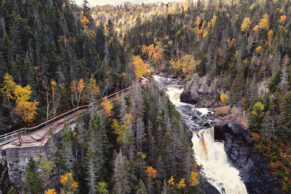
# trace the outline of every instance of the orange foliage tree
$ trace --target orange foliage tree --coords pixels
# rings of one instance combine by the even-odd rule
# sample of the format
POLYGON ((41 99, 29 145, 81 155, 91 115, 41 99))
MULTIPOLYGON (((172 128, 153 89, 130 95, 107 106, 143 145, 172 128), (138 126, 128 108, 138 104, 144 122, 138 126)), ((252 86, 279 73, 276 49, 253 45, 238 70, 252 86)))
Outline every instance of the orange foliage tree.
POLYGON ((90 23, 87 17, 85 16, 83 16, 81 20, 81 25, 82 23, 83 28, 87 28, 87 25, 90 23))
POLYGON ((266 14, 264 14, 263 18, 260 20, 259 25, 260 29, 263 29, 268 30, 269 28, 269 16, 266 12, 266 14))
POLYGON ((49 190, 45 191, 45 194, 57 194, 55 190, 56 189, 47 189, 49 190))
POLYGON ((154 179, 157 178, 157 170, 150 166, 147 166, 147 167, 144 171, 146 175, 154 179))
POLYGON ((62 193, 76 193, 78 189, 78 183, 74 181, 72 174, 73 173, 65 173, 65 174, 60 176, 60 182, 62 185, 62 193))
POLYGON ((286 15, 282 15, 281 17, 280 15, 279 23, 281 24, 285 24, 286 22, 287 16, 286 15))

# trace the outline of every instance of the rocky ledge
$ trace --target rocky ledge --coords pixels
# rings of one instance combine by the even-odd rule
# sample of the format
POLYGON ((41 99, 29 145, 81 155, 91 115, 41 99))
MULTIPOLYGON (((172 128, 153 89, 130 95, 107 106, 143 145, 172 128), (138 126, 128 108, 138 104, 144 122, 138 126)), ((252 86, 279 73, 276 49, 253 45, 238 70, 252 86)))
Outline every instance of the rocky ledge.
POLYGON ((214 135, 216 140, 225 142, 224 145, 229 161, 231 161, 233 166, 237 168, 240 172, 240 175, 246 186, 248 193, 250 194, 273 193, 271 194, 280 193, 277 188, 280 188, 280 184, 276 181, 275 181, 270 173, 268 166, 263 157, 254 147, 254 144, 248 131, 241 125, 234 122, 226 122, 222 120, 216 119, 215 122, 215 133, 214 135))
POLYGON ((184 86, 184 90, 180 97, 182 102, 194 104, 198 107, 213 107, 218 105, 219 101, 219 93, 216 88, 216 81, 214 80, 209 81, 208 77, 207 76, 201 77, 200 78, 198 74, 193 74, 190 81, 187 81, 184 86))

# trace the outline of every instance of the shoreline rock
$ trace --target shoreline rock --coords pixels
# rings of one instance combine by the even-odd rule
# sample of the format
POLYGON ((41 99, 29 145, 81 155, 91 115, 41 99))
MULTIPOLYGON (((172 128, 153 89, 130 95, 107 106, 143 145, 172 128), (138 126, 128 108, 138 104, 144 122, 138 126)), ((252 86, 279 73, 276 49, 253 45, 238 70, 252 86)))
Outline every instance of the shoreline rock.
POLYGON ((219 101, 219 93, 216 88, 216 84, 215 80, 214 80, 209 83, 208 78, 207 76, 201 77, 200 78, 198 74, 193 74, 190 81, 186 82, 184 85, 184 90, 180 97, 181 101, 187 103, 194 104, 198 107, 206 107, 206 108, 218 106, 220 102, 219 101))
POLYGON ((270 172, 267 164, 262 155, 254 148, 254 144, 248 131, 240 124, 233 121, 226 121, 219 119, 215 119, 215 132, 214 139, 220 141, 224 141, 224 147, 227 154, 228 158, 232 165, 240 171, 240 175, 246 186, 248 193, 253 193, 257 194, 262 193, 279 194, 280 185, 272 176, 270 172))

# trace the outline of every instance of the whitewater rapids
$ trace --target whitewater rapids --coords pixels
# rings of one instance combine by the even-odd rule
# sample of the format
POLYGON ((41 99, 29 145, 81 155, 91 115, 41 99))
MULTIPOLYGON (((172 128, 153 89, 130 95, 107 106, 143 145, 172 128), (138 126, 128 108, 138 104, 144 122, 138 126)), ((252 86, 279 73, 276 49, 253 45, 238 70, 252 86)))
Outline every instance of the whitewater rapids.
POLYGON ((207 120, 207 115, 211 112, 205 108, 195 108, 195 106, 190 104, 184 103, 180 101, 180 96, 183 91, 183 86, 173 79, 167 78, 162 77, 154 74, 154 78, 158 85, 160 89, 164 89, 169 97, 170 101, 174 104, 176 108, 180 113, 182 118, 182 121, 193 133, 192 141, 196 162, 204 168, 202 170, 208 182, 216 188, 220 193, 225 194, 248 194, 245 185, 239 175, 239 171, 231 165, 228 161, 227 156, 224 149, 224 143, 215 141, 213 136, 214 132, 214 128, 205 129, 191 117, 199 112, 200 116, 207 120))

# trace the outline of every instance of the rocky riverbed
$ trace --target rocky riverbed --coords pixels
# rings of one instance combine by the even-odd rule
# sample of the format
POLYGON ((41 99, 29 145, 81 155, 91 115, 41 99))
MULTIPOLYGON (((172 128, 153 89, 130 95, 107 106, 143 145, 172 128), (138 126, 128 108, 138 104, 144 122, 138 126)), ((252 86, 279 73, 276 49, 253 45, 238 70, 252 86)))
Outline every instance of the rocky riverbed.
MULTIPOLYGON (((187 82, 181 88, 181 83, 177 83, 169 78, 164 79, 164 84, 169 84, 171 85, 170 89, 172 93, 181 93, 180 96, 170 94, 171 101, 176 100, 177 108, 182 115, 182 122, 187 127, 191 126, 190 130, 198 132, 203 129, 214 126, 214 139, 218 142, 222 142, 228 162, 239 171, 239 175, 244 183, 248 193, 279 193, 274 189, 280 187, 278 183, 274 180, 269 171, 268 165, 264 160, 263 156, 255 149, 254 144, 249 133, 246 129, 247 126, 245 113, 239 114, 240 110, 232 107, 216 108, 221 105, 219 101, 219 91, 216 90, 217 82, 208 83, 207 78, 201 78, 197 75, 193 75, 191 80, 187 82), (197 107, 203 107, 214 108, 215 114, 211 115, 203 113, 197 107), (195 108, 185 105, 186 104, 195 104, 195 108), (223 114, 218 113, 223 111, 227 112, 223 114), (179 97, 181 99, 175 99, 179 97)), ((219 189, 219 193, 229 193, 231 192, 225 192, 227 186, 219 185, 219 180, 215 180, 207 190, 207 184, 203 184, 207 193, 217 193, 219 189), (212 187, 216 184, 215 188, 212 187)), ((244 193, 239 191, 237 192, 232 191, 231 193, 244 193)), ((212 179, 207 181, 211 183, 212 179)))

